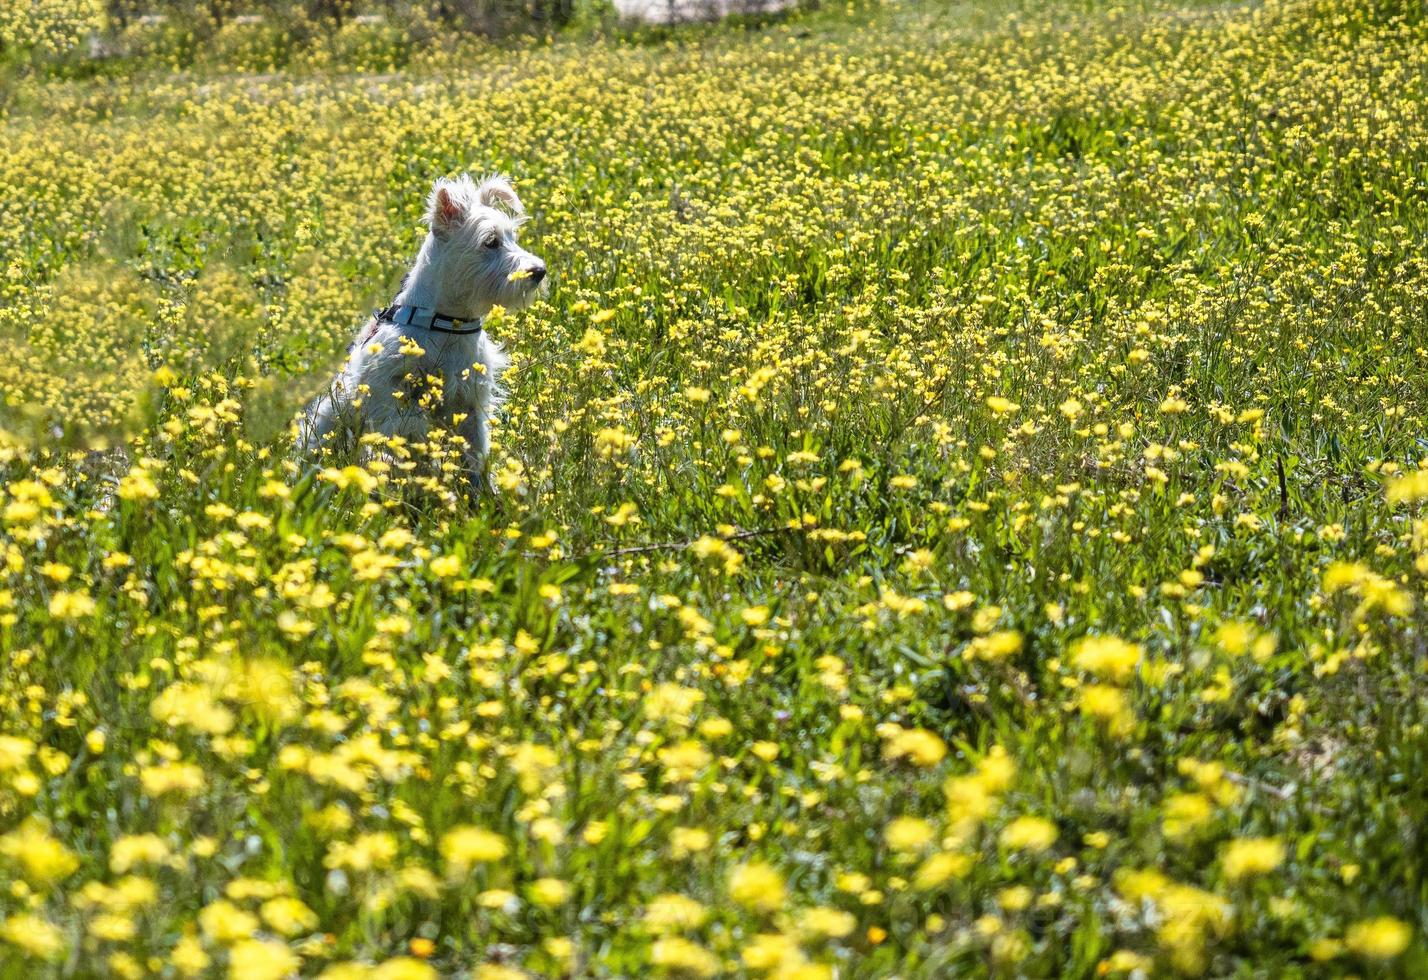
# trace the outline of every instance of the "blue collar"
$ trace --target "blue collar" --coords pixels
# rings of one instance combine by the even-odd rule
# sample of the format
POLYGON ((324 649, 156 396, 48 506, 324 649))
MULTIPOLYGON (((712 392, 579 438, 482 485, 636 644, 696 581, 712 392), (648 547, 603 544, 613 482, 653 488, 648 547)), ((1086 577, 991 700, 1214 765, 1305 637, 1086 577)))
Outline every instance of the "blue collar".
POLYGON ((409 325, 441 333, 464 335, 476 334, 482 331, 481 319, 468 320, 441 314, 430 308, 402 305, 393 305, 376 311, 375 316, 379 322, 387 322, 399 325, 409 325))

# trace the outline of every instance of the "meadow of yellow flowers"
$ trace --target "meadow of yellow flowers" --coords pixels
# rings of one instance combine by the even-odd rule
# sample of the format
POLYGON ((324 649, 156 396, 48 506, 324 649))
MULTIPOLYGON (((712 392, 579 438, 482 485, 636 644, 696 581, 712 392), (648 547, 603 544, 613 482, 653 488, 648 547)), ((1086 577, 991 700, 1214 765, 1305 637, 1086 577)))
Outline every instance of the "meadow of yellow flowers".
POLYGON ((757 28, 498 47, 459 43, 391 64, 136 66, 89 79, 15 69, 0 104, 0 975, 420 978, 614 977, 1311 976, 1428 974, 1428 374, 1428 14, 1409 0, 1259 0, 1228 5, 1062 3, 842 9, 757 28), (535 216, 522 238, 553 270, 549 299, 487 325, 511 350, 510 403, 495 422, 494 500, 465 497, 450 439, 310 464, 292 453, 291 420, 414 254, 430 180, 458 170, 511 172, 535 216))

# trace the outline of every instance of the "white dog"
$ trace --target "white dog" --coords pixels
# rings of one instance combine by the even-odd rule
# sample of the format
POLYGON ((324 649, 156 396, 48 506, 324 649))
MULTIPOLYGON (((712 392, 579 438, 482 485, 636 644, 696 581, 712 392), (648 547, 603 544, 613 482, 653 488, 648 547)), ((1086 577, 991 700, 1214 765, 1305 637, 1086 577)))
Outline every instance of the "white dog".
POLYGON ((312 453, 341 438, 343 445, 354 445, 365 432, 422 443, 436 424, 454 430, 464 441, 464 464, 474 490, 484 486, 489 442, 489 416, 502 397, 498 378, 509 362, 498 343, 486 335, 481 322, 495 305, 513 309, 527 304, 545 287, 545 262, 517 245, 517 231, 524 218, 524 208, 506 177, 493 176, 476 183, 465 173, 457 179, 438 179, 429 197, 426 219, 429 231, 393 305, 376 313, 361 331, 331 389, 313 401, 299 422, 301 448, 312 453))

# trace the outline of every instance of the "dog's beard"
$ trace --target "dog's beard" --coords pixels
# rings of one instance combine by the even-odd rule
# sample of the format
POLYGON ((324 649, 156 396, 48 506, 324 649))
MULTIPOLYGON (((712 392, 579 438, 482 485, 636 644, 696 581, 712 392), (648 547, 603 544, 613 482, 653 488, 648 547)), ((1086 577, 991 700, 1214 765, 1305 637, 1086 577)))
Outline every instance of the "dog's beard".
POLYGON ((463 293, 464 303, 468 310, 483 315, 493 306, 498 306, 511 310, 519 309, 529 305, 548 291, 548 283, 544 280, 538 283, 531 282, 529 278, 511 278, 520 268, 509 263, 494 263, 477 261, 458 271, 458 281, 469 284, 463 293))

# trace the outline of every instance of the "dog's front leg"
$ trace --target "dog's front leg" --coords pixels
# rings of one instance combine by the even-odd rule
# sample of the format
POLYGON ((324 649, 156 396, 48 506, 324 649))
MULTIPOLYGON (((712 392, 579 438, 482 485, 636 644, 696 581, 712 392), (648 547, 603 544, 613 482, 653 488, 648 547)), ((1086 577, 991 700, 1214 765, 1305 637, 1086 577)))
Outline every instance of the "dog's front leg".
POLYGON ((298 422, 298 449, 309 455, 316 455, 325 449, 332 452, 346 452, 355 447, 361 427, 358 412, 362 390, 353 393, 341 377, 327 391, 314 399, 304 411, 298 422))
POLYGON ((329 434, 336 428, 338 412, 335 393, 330 391, 315 398, 299 417, 298 448, 305 453, 314 454, 321 449, 329 434))
MULTIPOLYGON (((298 446, 304 452, 312 455, 325 448, 333 451, 346 452, 356 448, 356 443, 363 427, 359 412, 372 393, 369 386, 373 351, 363 343, 358 343, 350 350, 348 359, 333 382, 308 405, 299 421, 298 446)), ((377 324, 371 323, 362 340, 370 342, 377 324)))
POLYGON ((494 495, 495 491, 488 469, 489 451, 489 427, 483 415, 478 412, 473 412, 457 419, 456 430, 464 442, 462 450, 464 471, 473 495, 490 494, 494 495))

